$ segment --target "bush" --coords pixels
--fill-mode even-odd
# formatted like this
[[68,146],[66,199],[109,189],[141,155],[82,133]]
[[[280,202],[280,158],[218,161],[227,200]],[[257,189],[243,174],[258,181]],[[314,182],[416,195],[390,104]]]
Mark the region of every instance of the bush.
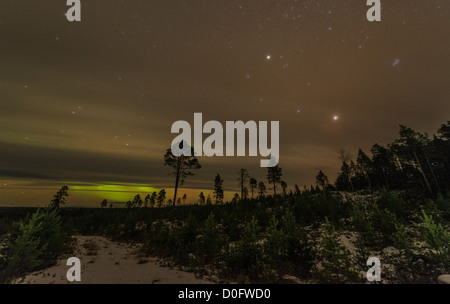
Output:
[[208,263],[216,257],[222,250],[223,246],[226,242],[226,238],[222,235],[220,230],[214,218],[214,214],[210,213],[201,230],[202,234],[198,241],[198,245],[199,253],[203,258],[205,263]]
[[433,216],[429,216],[422,210],[423,217],[421,218],[422,222],[421,227],[421,234],[424,241],[426,242],[427,246],[425,253],[431,262],[435,264],[443,264],[446,269],[450,271],[450,235],[448,231],[439,223],[435,223],[432,217]]
[[359,238],[360,246],[367,246],[376,249],[381,249],[388,246],[396,245],[399,241],[399,237],[405,237],[398,234],[403,233],[404,227],[400,219],[392,212],[386,208],[382,209],[375,203],[368,203],[365,209],[363,206],[354,204],[351,212],[352,220],[351,225],[354,231],[359,233]]
[[357,238],[355,244],[355,250],[356,248],[355,257],[355,268],[359,271],[367,271],[367,260],[369,256],[370,258],[370,251],[369,251],[364,239],[362,238],[361,233]]
[[295,273],[303,276],[307,276],[309,275],[315,261],[314,245],[303,228],[297,225],[295,218],[291,212],[288,209],[283,216],[281,223],[281,229],[286,232],[287,248],[287,258],[294,267]]
[[152,253],[162,253],[161,250],[165,253],[169,253],[167,248],[169,240],[169,235],[170,229],[163,221],[159,220],[151,224],[150,230],[145,234],[143,239],[147,249]]
[[350,213],[351,215],[352,221],[351,223],[353,230],[359,234],[359,241],[361,242],[360,246],[367,246],[374,245],[377,241],[377,237],[375,229],[371,218],[366,211],[364,207],[360,204],[354,204]]
[[407,217],[408,205],[405,200],[402,199],[397,193],[383,189],[381,195],[377,201],[377,204],[380,208],[382,210],[386,209],[393,213],[398,217]]
[[19,276],[31,271],[47,266],[55,262],[56,258],[66,250],[70,244],[70,237],[62,231],[59,213],[59,209],[55,208],[48,208],[43,210],[39,209],[29,217],[24,220],[15,223],[13,230],[4,250],[3,258],[4,260],[2,274],[0,279],[4,281],[16,276]]
[[394,244],[395,239],[394,237],[397,231],[397,227],[399,224],[397,217],[394,213],[387,209],[380,210],[376,204],[373,213],[373,225],[377,233],[377,237],[379,241],[379,245],[384,246],[382,247],[390,246]]
[[320,249],[321,265],[324,271],[319,275],[320,279],[326,280],[330,283],[338,283],[348,281],[357,281],[358,275],[352,268],[353,263],[352,260],[351,253],[340,243],[336,234],[334,226],[329,223],[328,218],[325,218],[326,224],[323,230],[323,235]]
[[288,241],[288,237],[285,231],[280,228],[279,222],[274,215],[273,217],[267,232],[267,240],[264,245],[264,251],[266,255],[268,263],[273,266],[279,269],[284,265],[285,265],[288,259],[288,249],[289,245]]
[[450,200],[446,199],[441,195],[439,195],[436,200],[436,204],[438,208],[446,214],[450,214]]
[[37,236],[42,230],[42,218],[45,216],[39,212],[35,212],[30,218],[27,223],[23,222],[16,223],[17,232],[17,236],[12,238],[7,244],[6,257],[6,263],[5,268],[2,272],[2,279],[7,280],[33,270],[42,264],[42,258],[45,248],[40,247],[41,239]]
[[226,270],[228,273],[241,274],[250,278],[255,279],[260,278],[264,271],[263,256],[263,246],[259,241],[257,235],[260,230],[260,228],[256,219],[253,216],[251,220],[245,227],[241,240],[236,244],[228,244],[225,255],[225,260]]
[[187,261],[189,254],[196,251],[196,238],[199,224],[195,216],[190,213],[187,218],[183,226],[179,229],[172,228],[169,233],[167,243],[170,250],[173,255],[177,258],[179,262],[183,262]]
[[70,236],[62,230],[61,223],[61,219],[59,213],[59,209],[54,208],[52,209],[47,209],[40,211],[43,215],[42,220],[42,230],[38,233],[38,237],[41,241],[41,248],[45,248],[43,255],[43,260],[48,264],[52,263],[67,249],[70,244]]
[[435,217],[439,217],[441,212],[439,210],[437,203],[431,199],[427,199],[424,204],[423,209],[426,213],[434,216]]
[[339,219],[345,218],[349,216],[350,208],[349,204],[344,203],[342,199],[333,194],[329,192],[324,192],[319,194],[316,194],[310,202],[312,205],[312,213],[316,215],[318,219],[322,219],[326,216],[333,224],[338,225],[339,223]]

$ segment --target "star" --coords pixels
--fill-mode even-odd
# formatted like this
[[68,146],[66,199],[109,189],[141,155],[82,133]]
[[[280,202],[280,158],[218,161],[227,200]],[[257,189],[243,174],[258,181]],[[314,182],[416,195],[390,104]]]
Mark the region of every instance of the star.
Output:
[[271,58],[271,55],[267,55],[266,58],[266,60],[271,60],[272,56]]

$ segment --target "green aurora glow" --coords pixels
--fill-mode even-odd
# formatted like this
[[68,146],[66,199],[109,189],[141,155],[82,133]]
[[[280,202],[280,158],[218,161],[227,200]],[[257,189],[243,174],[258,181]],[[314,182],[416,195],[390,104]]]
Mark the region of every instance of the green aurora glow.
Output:
[[76,191],[80,194],[101,199],[106,199],[113,202],[125,202],[132,199],[135,194],[140,194],[142,199],[144,199],[145,195],[150,193],[157,192],[161,190],[156,188],[137,184],[111,184],[101,183],[103,184],[87,185],[75,185],[71,187],[69,191]]

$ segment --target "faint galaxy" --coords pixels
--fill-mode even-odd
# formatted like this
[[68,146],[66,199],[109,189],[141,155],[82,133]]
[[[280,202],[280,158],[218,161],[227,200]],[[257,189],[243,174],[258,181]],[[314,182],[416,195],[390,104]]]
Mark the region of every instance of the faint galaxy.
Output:
[[[362,0],[333,1],[329,0],[302,1],[288,0],[192,0],[186,1],[148,0],[82,0],[82,22],[69,23],[64,15],[67,10],[66,1],[42,1],[2,0],[0,8],[0,204],[26,203],[32,200],[48,201],[48,195],[63,184],[129,184],[170,189],[173,183],[169,168],[163,166],[163,155],[174,137],[170,132],[171,124],[178,120],[193,121],[193,112],[202,112],[205,120],[280,121],[280,164],[289,187],[313,184],[318,171],[323,170],[333,182],[340,167],[336,149],[346,149],[355,155],[360,147],[368,153],[373,143],[386,144],[396,138],[399,123],[430,134],[450,118],[450,0],[383,0],[382,22],[369,23],[365,17],[368,8]],[[264,180],[266,171],[259,167],[259,158],[200,158],[202,168],[184,186],[193,190],[212,188],[214,176],[220,172],[227,191],[237,191],[236,172],[244,166],[258,180]]]

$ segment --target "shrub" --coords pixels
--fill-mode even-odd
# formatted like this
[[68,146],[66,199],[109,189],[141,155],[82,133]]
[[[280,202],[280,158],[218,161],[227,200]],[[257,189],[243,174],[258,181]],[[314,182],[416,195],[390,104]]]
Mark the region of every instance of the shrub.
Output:
[[409,242],[406,230],[406,228],[403,224],[399,223],[395,223],[395,232],[392,236],[392,239],[394,243],[394,247],[400,250],[404,250],[408,251],[412,249],[412,244]]
[[287,235],[284,230],[279,227],[279,222],[274,215],[273,217],[267,232],[267,240],[264,245],[264,251],[266,255],[268,263],[273,266],[277,268],[281,268],[286,262],[288,258],[288,239]]
[[436,200],[436,203],[437,207],[445,213],[448,214],[450,214],[450,200],[446,199],[441,195],[439,195]]
[[207,263],[214,259],[220,252],[222,248],[226,241],[226,238],[222,235],[214,218],[214,214],[210,213],[201,230],[202,234],[201,238],[199,238],[198,243],[199,253],[204,259],[205,263]]
[[198,228],[199,224],[195,216],[190,213],[181,229],[173,229],[169,232],[168,237],[168,245],[171,251],[179,261],[183,262],[183,261],[187,260],[189,253],[196,252],[196,240]]
[[42,230],[36,235],[41,241],[41,248],[45,248],[43,255],[43,260],[48,264],[53,263],[57,257],[61,255],[68,247],[70,244],[70,236],[62,230],[61,219],[59,213],[59,209],[54,208],[52,209],[47,209],[40,211],[43,215],[42,220]]
[[377,237],[381,246],[388,246],[393,245],[395,240],[394,237],[397,231],[397,226],[399,225],[399,221],[394,213],[387,209],[380,210],[376,204],[373,213],[373,225],[377,233]]
[[[359,238],[360,246],[366,246],[377,249],[381,249],[388,246],[396,245],[399,241],[400,233],[404,233],[404,227],[400,219],[391,211],[386,208],[382,209],[375,203],[368,203],[366,207],[360,205],[354,204],[351,213],[352,218],[351,225],[354,231],[359,233]],[[403,243],[405,236],[403,236]]]
[[380,208],[382,210],[386,209],[393,213],[397,216],[399,217],[403,217],[407,216],[407,212],[408,208],[406,201],[401,198],[397,193],[383,189],[381,195],[377,201],[377,204]]
[[363,206],[359,204],[354,204],[352,207],[350,214],[351,214],[352,221],[351,223],[353,230],[359,234],[359,240],[361,246],[366,246],[373,245],[377,242],[377,237],[373,223],[371,217],[367,213]]
[[259,278],[263,273],[264,266],[263,263],[263,246],[259,241],[257,235],[260,230],[257,220],[253,216],[251,220],[245,227],[241,240],[236,244],[228,245],[226,249],[225,260],[226,270],[235,274],[241,274],[254,279]]
[[423,209],[422,211],[423,217],[421,218],[422,222],[421,227],[421,234],[424,241],[426,242],[427,246],[425,254],[433,263],[440,264],[444,264],[448,271],[450,267],[450,235],[448,231],[439,223],[435,223],[432,217],[427,215]]
[[356,253],[355,260],[355,266],[358,271],[366,271],[367,269],[367,265],[366,265],[368,257],[370,257],[370,253],[368,249],[367,245],[365,241],[360,234],[357,238],[355,244]]
[[297,225],[295,218],[291,212],[288,209],[284,214],[281,223],[281,229],[286,232],[287,250],[287,258],[294,266],[295,272],[303,276],[309,275],[315,261],[314,245],[304,229]]
[[339,241],[333,225],[329,223],[328,218],[325,218],[326,222],[323,232],[322,242],[319,251],[320,251],[321,263],[323,270],[319,277],[331,283],[336,283],[348,281],[353,281],[357,279],[358,275],[352,268],[352,259],[351,254]]
[[44,214],[39,212],[34,213],[27,222],[23,221],[15,224],[17,230],[15,234],[8,243],[6,253],[6,265],[4,270],[2,273],[3,280],[7,280],[33,270],[42,265],[43,259],[43,253],[46,248],[41,246],[41,240],[38,236],[42,229],[43,224],[42,221]]
[[316,194],[310,202],[312,209],[312,213],[316,215],[318,219],[322,219],[326,217],[333,223],[338,226],[339,222],[339,219],[348,217],[350,211],[349,204],[345,204],[341,198],[336,196],[331,193],[326,191],[322,193]]
[[151,229],[145,234],[144,239],[147,247],[151,252],[155,249],[159,249],[161,247],[166,247],[168,243],[169,232],[170,230],[168,226],[163,222],[163,221],[159,220],[155,222],[152,225]]
[[2,279],[6,280],[49,265],[55,262],[56,258],[66,250],[70,245],[70,238],[68,234],[63,232],[61,226],[61,221],[58,208],[49,208],[45,209],[39,209],[29,217],[24,220],[15,223],[12,233],[7,242],[4,257],[3,267],[6,268],[2,272]]

